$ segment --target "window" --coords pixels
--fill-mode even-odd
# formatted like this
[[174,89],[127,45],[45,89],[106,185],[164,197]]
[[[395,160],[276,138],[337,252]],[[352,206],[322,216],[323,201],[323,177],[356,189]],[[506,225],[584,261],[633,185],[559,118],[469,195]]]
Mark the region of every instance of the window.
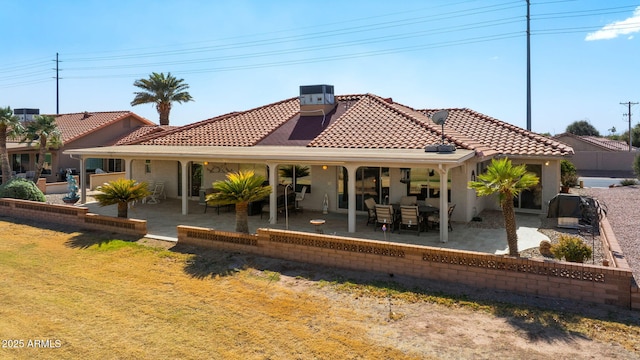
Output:
[[[388,200],[390,179],[389,174],[389,168],[369,167],[361,167],[356,170],[355,189],[356,187],[356,210],[365,210],[364,201],[368,198],[373,198],[378,203],[383,203]],[[348,208],[348,176],[346,168],[340,166],[338,174],[338,208]]]
[[105,169],[109,172],[122,172],[123,170],[123,163],[122,159],[108,159],[107,164],[107,169]]
[[12,166],[12,170],[17,172],[18,173],[24,173],[29,167],[29,154],[13,154],[12,157],[11,162]]
[[[42,172],[43,175],[51,174],[51,162],[52,157],[51,153],[46,153],[45,155],[45,159],[43,163]],[[36,154],[36,162],[38,162],[40,157],[40,153]]]
[[[408,195],[412,195],[417,196],[419,200],[422,200],[430,198],[440,198],[440,173],[432,168],[410,168],[410,181],[407,185],[408,187],[407,191]],[[448,199],[450,198],[451,184],[450,173],[447,182]]]
[[309,166],[297,165],[280,165],[279,168],[279,173],[278,173],[280,181],[286,184],[293,184],[296,192],[301,192],[303,186],[308,186],[307,191],[309,194],[311,187],[311,169]]
[[151,161],[149,160],[145,160],[145,173],[151,173]]

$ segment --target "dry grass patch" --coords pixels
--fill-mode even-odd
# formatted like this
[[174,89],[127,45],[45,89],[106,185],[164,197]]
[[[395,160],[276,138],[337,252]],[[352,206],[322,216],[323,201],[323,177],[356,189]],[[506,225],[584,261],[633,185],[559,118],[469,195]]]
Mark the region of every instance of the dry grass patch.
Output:
[[[348,277],[356,274],[342,271],[344,279],[320,267],[235,254],[176,247],[146,239],[124,239],[100,232],[73,232],[54,225],[47,229],[0,220],[0,287],[2,302],[0,309],[0,339],[25,340],[25,346],[17,349],[0,348],[0,359],[43,358],[158,358],[291,359],[389,359],[472,358],[476,359],[507,358],[578,358],[582,355],[605,358],[635,358],[640,338],[637,319],[620,321],[618,315],[590,318],[561,310],[546,310],[446,294],[437,291],[413,290],[394,282],[373,282],[367,276],[351,282]],[[57,349],[26,347],[28,340],[46,340]]]
[[400,351],[378,344],[367,338],[361,315],[348,308],[343,309],[324,299],[287,288],[279,283],[278,274],[258,271],[239,264],[239,268],[215,272],[208,276],[192,276],[187,269],[195,262],[201,262],[195,255],[172,252],[110,237],[100,233],[64,233],[0,221],[0,233],[4,234],[0,243],[0,285],[3,295],[3,305],[0,309],[0,339],[48,339],[60,341],[61,347],[52,349],[1,349],[0,358],[29,358],[34,356],[48,358],[151,358],[160,353],[165,358],[411,358]]

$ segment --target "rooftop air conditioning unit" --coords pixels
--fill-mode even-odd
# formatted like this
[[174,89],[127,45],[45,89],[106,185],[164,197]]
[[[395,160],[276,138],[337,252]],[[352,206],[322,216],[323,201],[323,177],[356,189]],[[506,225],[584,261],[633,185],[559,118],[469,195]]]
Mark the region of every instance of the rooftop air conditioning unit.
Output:
[[334,94],[334,87],[331,85],[312,85],[308,86],[300,86],[300,106],[309,105],[326,105],[335,103]]
[[300,94],[299,98],[300,104],[300,117],[319,116],[325,116],[335,109],[336,105],[334,94],[334,87],[331,85],[310,85],[306,86],[300,86]]
[[39,109],[21,108],[17,109],[14,109],[14,115],[19,117],[21,121],[32,121],[35,115],[39,115]]

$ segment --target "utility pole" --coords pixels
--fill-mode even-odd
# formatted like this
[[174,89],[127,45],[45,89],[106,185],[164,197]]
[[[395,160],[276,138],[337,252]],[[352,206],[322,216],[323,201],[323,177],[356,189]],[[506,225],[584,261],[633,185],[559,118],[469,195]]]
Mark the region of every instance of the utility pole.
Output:
[[634,105],[638,104],[638,102],[632,102],[630,101],[626,103],[621,102],[620,104],[623,105],[627,105],[628,107],[628,113],[625,115],[628,115],[629,129],[629,152],[633,151],[632,150],[632,138],[631,123],[632,125],[631,118],[631,114],[632,116],[631,110],[631,106]]
[[60,54],[56,53],[56,60],[55,58],[56,65],[55,69],[56,73],[55,80],[56,78],[56,115],[59,115],[59,67],[59,55]]
[[526,69],[527,84],[527,130],[531,131],[531,76],[530,53],[530,2],[531,1],[527,0],[527,59],[527,71]]

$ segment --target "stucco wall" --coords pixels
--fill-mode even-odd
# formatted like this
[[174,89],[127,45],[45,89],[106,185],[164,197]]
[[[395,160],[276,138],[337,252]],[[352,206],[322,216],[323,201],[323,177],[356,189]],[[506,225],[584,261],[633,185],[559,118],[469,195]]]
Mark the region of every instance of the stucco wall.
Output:
[[578,173],[584,176],[591,176],[596,175],[603,176],[626,177],[633,177],[633,164],[635,157],[640,155],[640,152],[620,152],[598,151],[584,151],[575,153],[569,160],[578,168]]

